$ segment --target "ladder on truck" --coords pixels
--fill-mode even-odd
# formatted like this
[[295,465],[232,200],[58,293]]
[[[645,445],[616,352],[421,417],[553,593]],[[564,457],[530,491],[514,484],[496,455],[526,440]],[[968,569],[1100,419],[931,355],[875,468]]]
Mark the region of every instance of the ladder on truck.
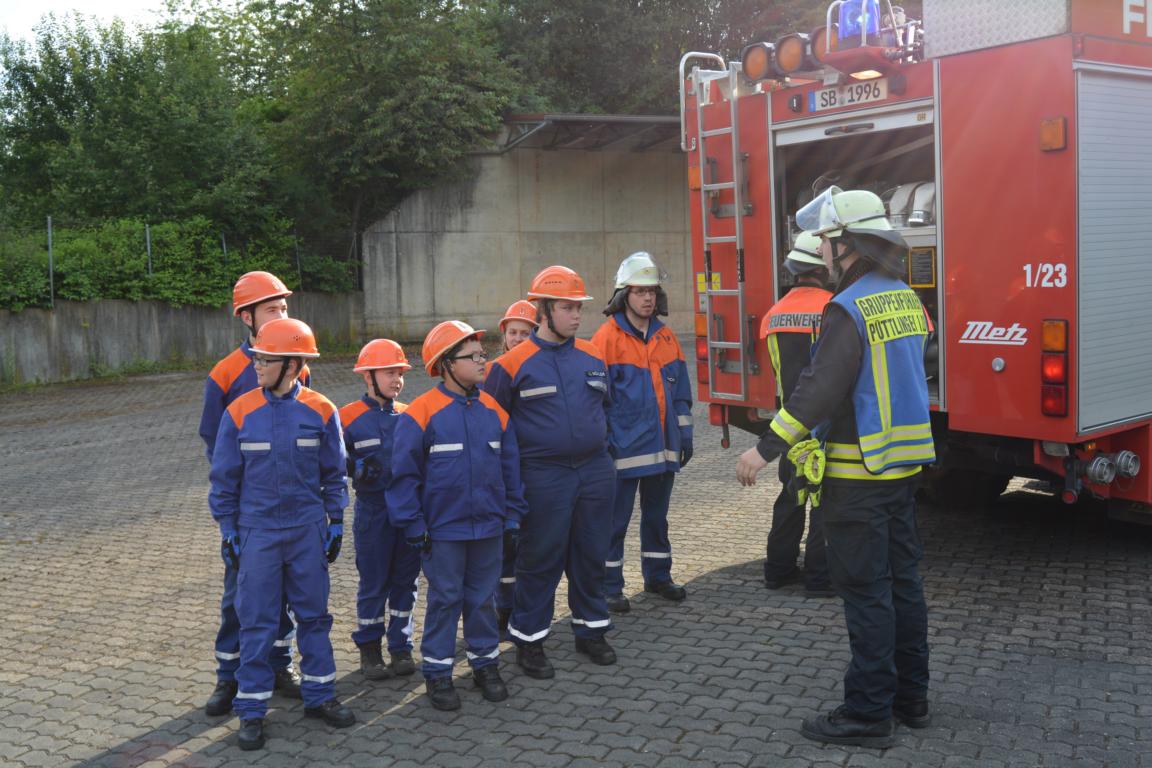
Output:
[[[738,62],[727,63],[721,56],[711,53],[691,52],[684,55],[680,62],[680,87],[681,149],[685,152],[695,151],[700,172],[701,233],[704,252],[704,288],[709,370],[708,384],[710,399],[738,401],[747,401],[749,368],[748,353],[748,330],[745,313],[744,212],[746,191],[737,176],[742,163],[739,141],[738,96],[743,65]],[[708,102],[711,83],[725,79],[729,96],[729,121],[726,127],[704,130],[703,106]],[[712,249],[716,244],[733,244],[736,252],[736,288],[713,288]],[[706,178],[708,138],[731,136],[731,179]],[[734,206],[734,235],[714,235],[710,224],[713,214],[709,204],[711,193],[732,190]],[[685,66],[690,59],[701,59],[717,63],[724,69],[702,69],[694,66],[691,72],[692,90],[696,97],[696,136],[690,144],[685,137]],[[719,340],[724,328],[713,311],[713,299],[717,297],[735,297],[738,309],[736,341]],[[735,391],[718,390],[716,382],[721,356],[730,354],[735,357],[739,367],[739,389]]]

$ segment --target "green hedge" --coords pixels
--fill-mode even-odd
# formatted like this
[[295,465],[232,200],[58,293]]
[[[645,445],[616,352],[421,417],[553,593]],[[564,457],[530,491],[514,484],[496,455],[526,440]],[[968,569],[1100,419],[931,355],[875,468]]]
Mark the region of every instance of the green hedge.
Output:
[[[103,299],[158,300],[175,305],[221,306],[230,300],[232,284],[239,275],[250,270],[268,270],[278,275],[292,288],[299,289],[295,242],[287,223],[276,223],[264,234],[242,240],[228,240],[225,257],[219,228],[205,217],[151,225],[152,271],[149,275],[144,221],[129,219],[112,220],[93,227],[53,228],[55,298],[82,301]],[[46,230],[38,232],[0,233],[0,309],[20,310],[26,307],[47,307],[50,303]],[[355,264],[301,251],[300,270],[306,290],[326,292],[346,292],[355,289]]]

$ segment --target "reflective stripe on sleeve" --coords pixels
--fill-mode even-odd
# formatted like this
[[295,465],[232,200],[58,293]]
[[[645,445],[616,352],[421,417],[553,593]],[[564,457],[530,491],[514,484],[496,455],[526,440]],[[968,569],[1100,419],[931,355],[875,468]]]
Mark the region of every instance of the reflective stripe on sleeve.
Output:
[[299,438],[295,441],[298,447],[318,447],[320,444],[320,438]]
[[678,426],[693,426],[693,417],[689,414],[683,414],[678,416]]
[[271,442],[242,442],[240,445],[240,451],[271,451]]
[[623,567],[623,560],[618,560],[616,561],[606,561],[605,564],[606,567]]
[[429,453],[434,453],[454,451],[458,451],[463,450],[463,443],[453,443],[451,444],[435,444],[430,447]]
[[500,442],[498,441],[489,441],[489,446],[495,450],[499,450],[501,446]]
[[660,452],[624,458],[616,460],[615,465],[618,470],[622,470],[662,464],[668,461],[679,462],[679,456],[678,452],[665,450]]
[[237,660],[241,657],[239,653],[228,653],[217,651],[215,653],[216,658],[227,661],[232,660]]
[[514,576],[510,577],[500,577],[500,583],[508,584],[512,584],[516,582],[516,578]]
[[520,398],[525,399],[541,396],[547,394],[553,394],[557,392],[557,386],[553,385],[545,386],[522,390],[520,392]]
[[368,440],[356,441],[353,445],[354,449],[358,450],[364,448],[381,445],[381,439],[379,438],[366,439]]
[[776,434],[790,446],[795,445],[809,433],[809,429],[789,414],[786,409],[780,408],[770,425],[772,430]]

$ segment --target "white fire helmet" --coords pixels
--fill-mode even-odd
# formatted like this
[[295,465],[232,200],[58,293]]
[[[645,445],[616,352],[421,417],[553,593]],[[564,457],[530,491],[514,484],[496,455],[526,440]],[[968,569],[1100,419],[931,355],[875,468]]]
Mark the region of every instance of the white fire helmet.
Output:
[[615,288],[619,289],[629,286],[658,286],[661,282],[661,274],[651,255],[643,250],[630,255],[621,262],[616,277]]

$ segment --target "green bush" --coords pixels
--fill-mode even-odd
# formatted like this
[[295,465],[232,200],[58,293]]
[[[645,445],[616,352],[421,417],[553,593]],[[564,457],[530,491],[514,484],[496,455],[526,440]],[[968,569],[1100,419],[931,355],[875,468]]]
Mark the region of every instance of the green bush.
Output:
[[[288,221],[273,221],[264,233],[244,238],[229,238],[225,257],[219,227],[207,218],[198,216],[181,221],[151,225],[152,269],[149,275],[144,221],[118,218],[91,227],[53,228],[53,255],[56,298],[82,301],[103,299],[158,300],[174,305],[220,306],[230,300],[232,284],[239,275],[250,270],[267,270],[279,275],[292,289],[300,289],[300,274],[308,291],[345,292],[355,289],[355,264],[311,253],[302,256],[299,274],[295,262],[295,242]],[[31,306],[47,307],[50,301],[46,233],[18,233],[6,237],[0,232],[0,308],[18,310]]]

